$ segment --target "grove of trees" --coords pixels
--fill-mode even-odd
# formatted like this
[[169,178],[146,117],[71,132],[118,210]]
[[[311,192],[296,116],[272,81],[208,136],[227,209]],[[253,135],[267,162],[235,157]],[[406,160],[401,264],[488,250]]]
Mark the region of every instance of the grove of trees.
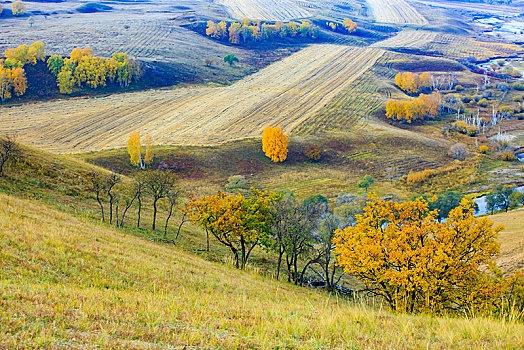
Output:
[[430,92],[433,88],[433,78],[429,72],[424,72],[419,75],[419,74],[408,72],[398,73],[395,77],[395,84],[402,90],[411,95],[418,94],[422,92]]
[[25,64],[35,64],[39,61],[45,61],[45,45],[40,42],[35,42],[28,46],[25,44],[15,48],[4,50],[5,59],[0,59],[0,98],[2,102],[12,97],[13,95],[20,96],[24,95],[27,89],[28,84],[24,68]]
[[405,123],[410,123],[417,120],[422,120],[435,119],[440,113],[441,104],[440,103],[440,95],[435,92],[429,95],[421,94],[417,98],[407,101],[399,101],[391,99],[387,102],[386,109],[386,118],[397,121],[401,121]]
[[57,84],[61,93],[68,94],[73,93],[75,89],[83,86],[84,84],[91,88],[96,89],[99,87],[105,86],[109,83],[117,83],[121,86],[127,87],[131,82],[139,80],[141,74],[139,66],[134,60],[130,59],[126,53],[114,53],[110,59],[103,57],[93,56],[93,50],[88,47],[81,49],[77,47],[71,51],[70,58],[63,58],[57,55],[50,56],[47,62],[49,70],[57,77]]
[[272,40],[276,38],[297,37],[297,36],[315,38],[319,30],[308,21],[294,22],[277,22],[274,24],[263,23],[258,20],[252,20],[248,18],[244,18],[241,22],[234,22],[228,23],[224,21],[217,23],[210,21],[207,22],[206,34],[212,38],[219,40],[229,41],[230,43],[237,44],[241,42],[253,41]]

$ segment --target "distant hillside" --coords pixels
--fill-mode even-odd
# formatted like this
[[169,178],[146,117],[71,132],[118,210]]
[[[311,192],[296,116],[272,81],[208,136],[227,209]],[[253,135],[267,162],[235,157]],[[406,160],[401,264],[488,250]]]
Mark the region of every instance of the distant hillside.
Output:
[[515,349],[524,347],[524,325],[478,318],[471,320],[399,315],[389,313],[271,280],[253,273],[238,271],[226,265],[208,262],[168,246],[155,244],[92,222],[65,214],[28,200],[23,200],[1,194],[0,199],[0,321],[0,348],[98,348],[147,349],[183,348],[244,349],[252,348],[275,349],[296,349],[372,348],[376,349],[441,348]]

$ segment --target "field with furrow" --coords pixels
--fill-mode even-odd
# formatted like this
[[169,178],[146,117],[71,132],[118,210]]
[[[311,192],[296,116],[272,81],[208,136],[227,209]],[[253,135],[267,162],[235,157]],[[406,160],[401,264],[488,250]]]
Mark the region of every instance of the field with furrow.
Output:
[[300,7],[297,1],[291,0],[220,0],[219,3],[225,6],[228,12],[233,18],[238,19],[249,18],[270,21],[287,21],[299,18],[310,17],[312,13]]
[[367,0],[368,4],[370,5],[373,16],[377,22],[422,25],[429,23],[416,9],[404,0]]
[[286,132],[290,132],[313,116],[366,71],[383,55],[384,51],[376,48],[359,48],[331,45],[313,45],[266,68],[230,86],[219,88],[206,87],[148,91],[115,95],[97,98],[81,98],[29,104],[0,109],[0,123],[2,132],[16,133],[19,140],[24,143],[63,153],[91,151],[124,146],[130,133],[137,131],[151,134],[157,144],[215,144],[234,139],[260,136],[264,126],[281,126]]
[[385,40],[377,42],[371,45],[372,47],[389,48],[421,48],[433,41],[436,37],[437,33],[418,30],[404,30],[397,35]]
[[442,54],[449,58],[456,59],[474,57],[478,60],[487,60],[491,58],[517,56],[523,54],[524,50],[521,46],[514,44],[488,42],[484,42],[463,36],[446,34],[439,34],[429,43],[427,43],[423,49],[428,51],[437,52]]

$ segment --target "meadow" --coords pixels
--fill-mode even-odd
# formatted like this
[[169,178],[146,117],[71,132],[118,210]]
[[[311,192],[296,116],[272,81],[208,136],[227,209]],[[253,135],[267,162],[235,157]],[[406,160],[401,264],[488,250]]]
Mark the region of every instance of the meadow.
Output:
[[516,349],[524,346],[524,326],[510,319],[498,320],[487,318],[460,319],[420,315],[412,316],[389,313],[377,305],[372,309],[363,301],[349,301],[269,279],[251,271],[240,272],[227,265],[208,262],[169,246],[152,243],[85,219],[62,213],[33,201],[19,199],[1,194],[0,199],[5,205],[0,208],[1,252],[0,344],[7,347],[56,348],[124,348],[128,349],[179,348],[225,349],[230,348],[313,348],[317,349],[354,348],[397,349],[401,348],[488,349],[497,348]]

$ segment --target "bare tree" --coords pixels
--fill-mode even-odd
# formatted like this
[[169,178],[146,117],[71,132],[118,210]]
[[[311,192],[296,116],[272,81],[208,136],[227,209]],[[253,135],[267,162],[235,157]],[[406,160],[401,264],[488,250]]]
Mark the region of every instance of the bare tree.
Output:
[[4,167],[8,162],[18,159],[22,156],[22,151],[19,145],[15,142],[13,138],[9,136],[0,137],[0,177],[3,173]]
[[[119,225],[117,222],[117,226],[122,227],[124,226],[124,220],[128,210],[129,210],[141,192],[143,187],[143,184],[134,179],[132,184],[126,186],[122,189],[123,197],[125,201],[124,209],[122,215]],[[117,218],[118,221],[118,215]]]
[[[111,175],[107,177],[106,182],[106,192],[109,197],[110,223],[111,224],[112,224],[113,214],[113,205],[115,202],[116,198],[116,194],[114,191],[115,187],[119,182],[120,184],[121,179],[119,175],[115,173],[112,173]],[[117,227],[118,225],[118,214],[117,216]]]
[[156,231],[156,219],[158,210],[157,205],[159,200],[166,197],[174,187],[176,182],[176,176],[173,172],[169,171],[155,170],[150,170],[152,171],[143,172],[144,180],[144,184],[147,191],[151,196],[153,200],[153,218],[152,227],[153,231]]
[[172,215],[173,209],[176,204],[177,199],[178,201],[180,191],[173,186],[172,188],[168,190],[166,197],[168,199],[169,203],[169,210],[168,215],[166,219],[164,231],[164,237],[168,236],[167,235],[167,230],[169,221]]
[[100,207],[102,219],[103,223],[105,221],[104,208],[101,200],[100,195],[105,192],[107,184],[107,177],[101,173],[93,171],[89,175],[89,190],[96,195],[96,199]]

